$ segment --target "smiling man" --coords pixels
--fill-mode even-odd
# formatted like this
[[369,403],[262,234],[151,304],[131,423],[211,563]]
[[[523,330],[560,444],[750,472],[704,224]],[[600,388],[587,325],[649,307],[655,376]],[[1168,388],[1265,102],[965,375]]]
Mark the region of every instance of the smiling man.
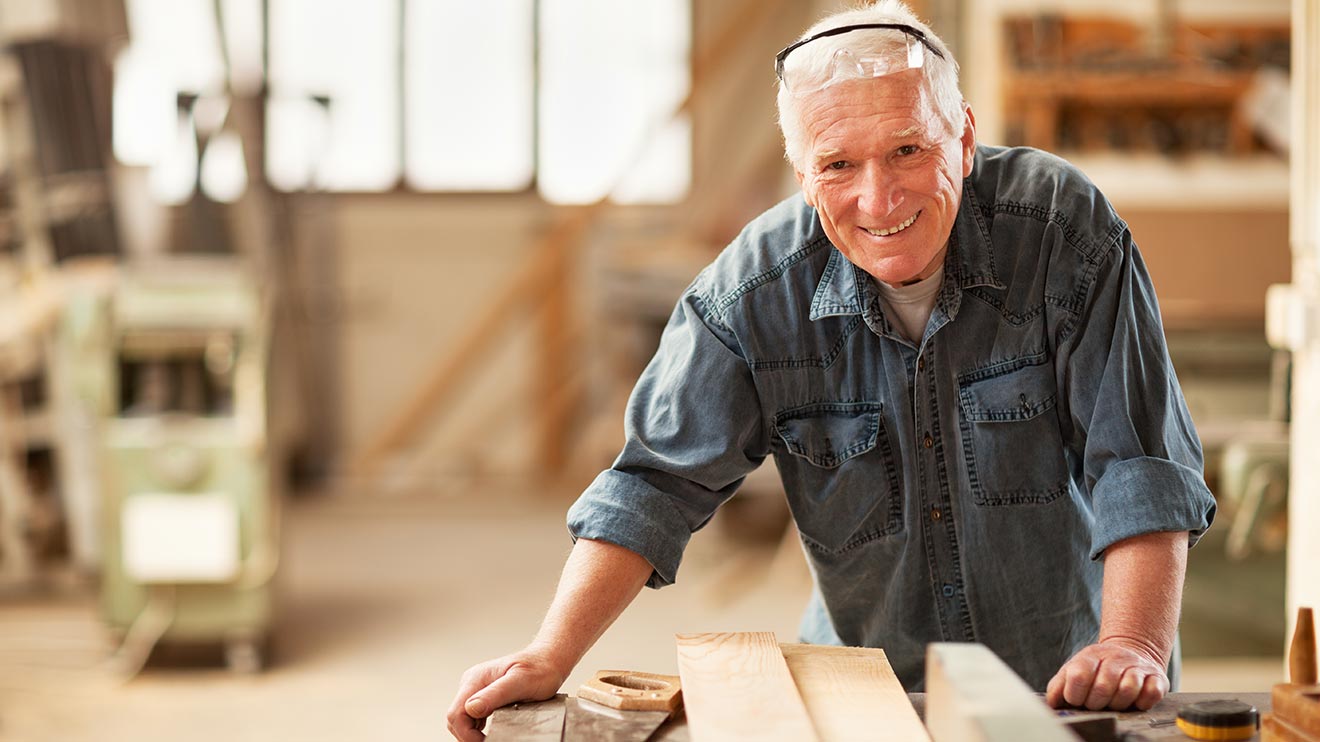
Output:
[[629,403],[625,449],[568,513],[574,547],[550,611],[531,646],[468,670],[448,715],[451,730],[463,740],[478,739],[481,720],[500,704],[552,696],[581,657],[643,587],[672,584],[687,540],[767,457],[773,455],[816,582],[800,631],[805,642],[882,647],[908,690],[923,690],[924,648],[931,641],[978,641],[990,647],[1054,705],[1149,709],[1169,688],[1187,550],[1213,520],[1214,502],[1202,479],[1200,446],[1167,354],[1152,284],[1127,226],[1085,176],[1057,157],[1033,150],[978,146],[973,115],[958,91],[956,64],[942,42],[895,0],[828,17],[776,56],[780,125],[802,192],[758,217],[687,289]]

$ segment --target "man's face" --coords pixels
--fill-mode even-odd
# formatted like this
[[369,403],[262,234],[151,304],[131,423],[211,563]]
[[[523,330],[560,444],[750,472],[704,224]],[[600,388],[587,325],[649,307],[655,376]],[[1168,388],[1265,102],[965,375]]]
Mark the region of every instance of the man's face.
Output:
[[838,84],[804,97],[799,108],[806,141],[801,171],[796,173],[808,203],[816,208],[827,236],[848,259],[878,280],[896,286],[930,276],[941,265],[960,201],[963,178],[971,172],[975,142],[974,118],[967,108],[962,132],[950,135],[922,84],[921,70],[912,70],[879,78]]

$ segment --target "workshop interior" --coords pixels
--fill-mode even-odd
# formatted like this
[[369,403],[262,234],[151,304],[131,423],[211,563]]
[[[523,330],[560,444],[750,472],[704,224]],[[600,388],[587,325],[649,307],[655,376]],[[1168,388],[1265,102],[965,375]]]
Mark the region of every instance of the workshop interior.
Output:
[[[565,511],[620,450],[627,399],[682,291],[754,216],[799,190],[776,127],[774,54],[843,0],[0,0],[0,740],[445,739],[445,712],[466,667],[520,648],[535,633],[571,544]],[[1320,143],[1320,4],[1314,0],[908,0],[961,60],[961,83],[982,143],[1039,147],[1075,163],[1100,187],[1129,226],[1154,281],[1170,353],[1203,447],[1216,521],[1189,555],[1181,618],[1182,692],[1266,694],[1286,682],[1299,611],[1320,599]],[[571,694],[606,669],[676,676],[686,636],[717,631],[792,644],[812,580],[771,461],[691,541],[676,585],[643,594],[589,653],[560,692]],[[978,693],[949,669],[951,692]],[[953,651],[927,661],[978,663]]]

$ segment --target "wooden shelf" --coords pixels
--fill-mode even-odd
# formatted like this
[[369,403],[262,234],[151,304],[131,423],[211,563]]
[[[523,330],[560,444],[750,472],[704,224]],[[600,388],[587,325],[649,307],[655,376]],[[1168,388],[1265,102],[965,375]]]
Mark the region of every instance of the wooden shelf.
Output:
[[1253,211],[1287,211],[1289,203],[1289,168],[1287,162],[1274,155],[1235,157],[1200,155],[1172,158],[1154,154],[1088,153],[1065,153],[1060,154],[1086,173],[1119,210],[1206,210],[1227,209]]
[[1208,153],[1234,157],[1265,151],[1244,105],[1261,85],[1259,71],[1289,65],[1289,29],[1286,23],[1193,23],[1171,16],[1149,28],[1121,16],[1081,16],[1058,11],[1003,19],[1005,62],[1000,93],[1004,106],[1007,141],[1049,150],[1152,152],[1175,156]]

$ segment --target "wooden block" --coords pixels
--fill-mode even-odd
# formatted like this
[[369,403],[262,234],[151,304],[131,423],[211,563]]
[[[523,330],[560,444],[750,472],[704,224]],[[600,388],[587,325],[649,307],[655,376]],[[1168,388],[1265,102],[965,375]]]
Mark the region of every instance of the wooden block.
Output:
[[722,742],[726,740],[805,742],[818,739],[773,632],[680,634],[676,636],[679,668],[691,738],[697,742]]
[[491,717],[486,737],[486,742],[560,742],[563,731],[566,708],[566,695],[560,694],[553,698],[545,701],[512,704],[495,710]]
[[934,742],[1075,742],[1079,738],[1067,729],[1037,695],[1006,665],[985,646],[973,643],[933,643],[928,647],[926,665],[926,725]]
[[601,670],[592,679],[579,688],[577,696],[610,708],[626,711],[662,711],[668,716],[674,714],[681,705],[682,701],[680,678],[676,676],[623,670]]
[[1320,685],[1310,684],[1281,683],[1273,686],[1271,696],[1271,704],[1273,715],[1282,719],[1313,736],[1320,737]]
[[793,679],[822,742],[846,742],[874,737],[878,734],[894,742],[928,742],[930,738],[882,649],[856,648],[784,643],[780,647]]
[[1262,717],[1260,735],[1262,742],[1320,742],[1320,737],[1308,733],[1303,729],[1275,714],[1267,714]]
[[1298,611],[1294,635],[1291,642],[1288,656],[1290,671],[1289,681],[1293,684],[1314,684],[1318,681],[1317,670],[1316,642],[1312,608],[1302,606]]

